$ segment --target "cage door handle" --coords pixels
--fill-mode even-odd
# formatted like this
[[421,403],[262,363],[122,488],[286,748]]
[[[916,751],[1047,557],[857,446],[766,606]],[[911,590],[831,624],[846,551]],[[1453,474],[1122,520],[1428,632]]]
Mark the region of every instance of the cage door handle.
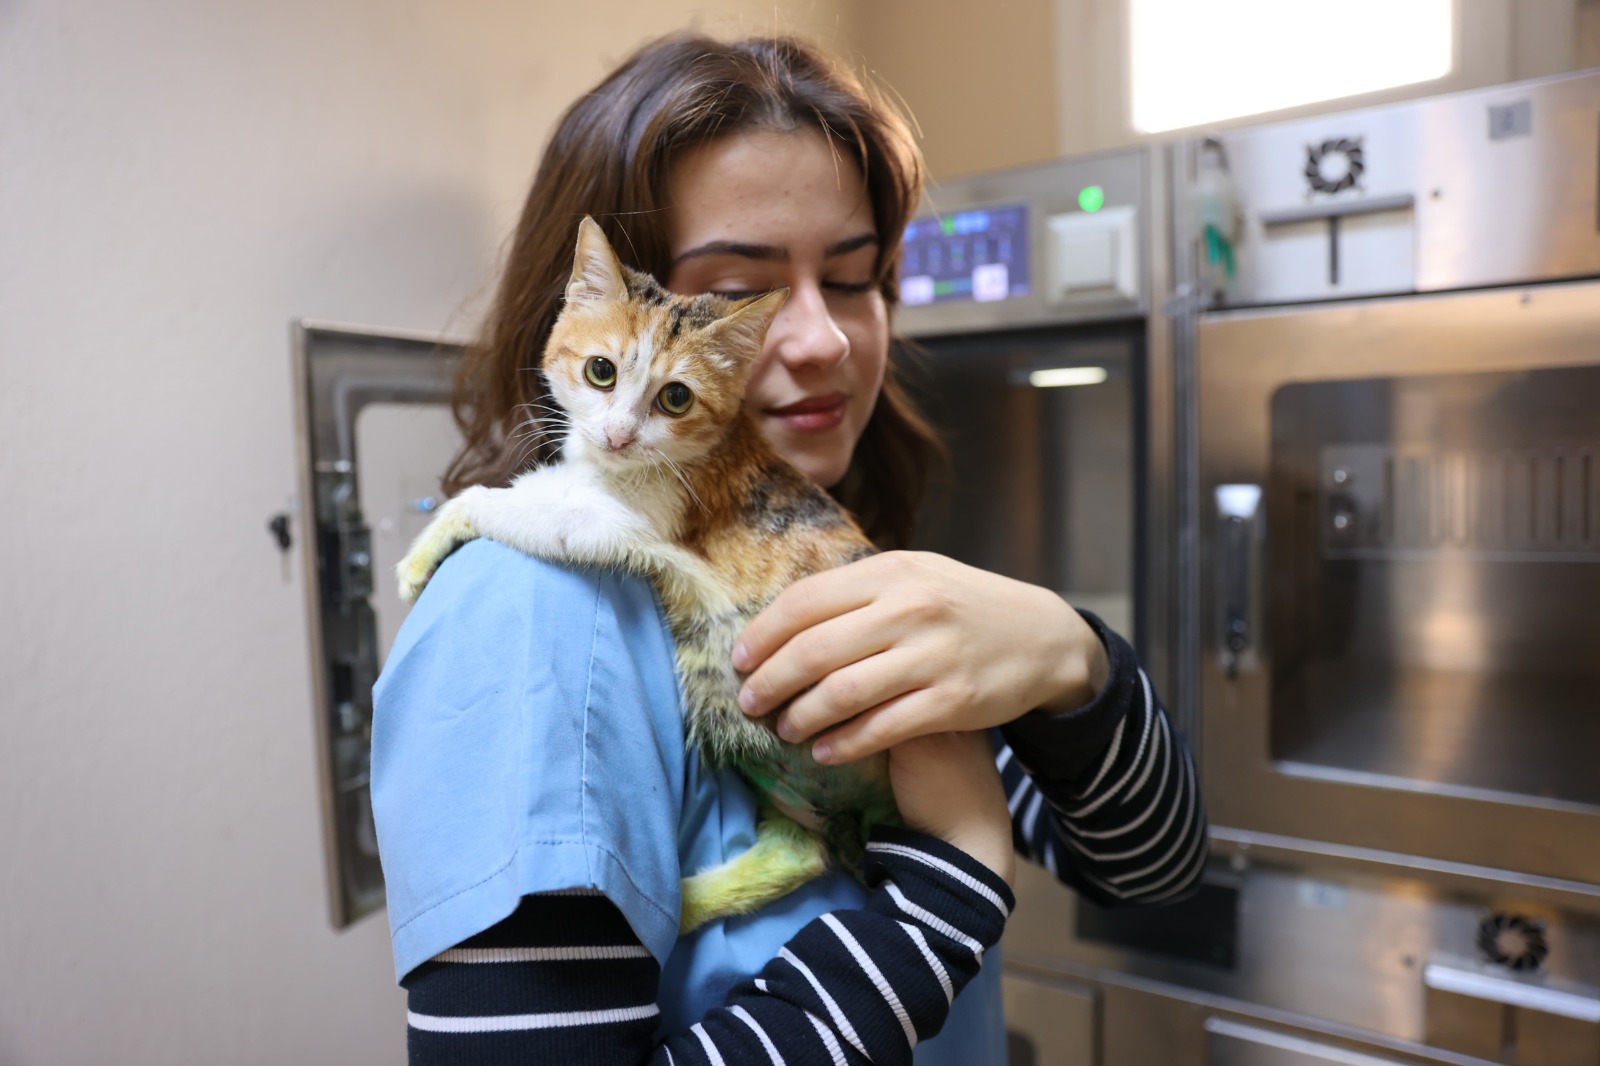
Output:
[[1410,210],[1415,206],[1414,195],[1407,193],[1393,195],[1326,201],[1307,206],[1259,212],[1258,216],[1263,226],[1269,227],[1323,220],[1334,220],[1386,212]]
[[1216,576],[1221,665],[1230,678],[1237,676],[1241,669],[1253,669],[1257,662],[1260,602],[1259,579],[1262,533],[1261,509],[1262,488],[1252,484],[1223,484],[1214,489],[1218,518]]

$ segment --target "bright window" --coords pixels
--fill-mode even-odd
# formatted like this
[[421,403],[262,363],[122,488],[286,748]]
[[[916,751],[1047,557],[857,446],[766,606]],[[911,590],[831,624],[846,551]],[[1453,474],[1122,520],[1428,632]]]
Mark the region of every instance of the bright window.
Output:
[[1131,29],[1132,125],[1142,133],[1172,130],[1441,78],[1452,70],[1452,0],[1343,0],[1336,4],[1304,0],[1129,0]]

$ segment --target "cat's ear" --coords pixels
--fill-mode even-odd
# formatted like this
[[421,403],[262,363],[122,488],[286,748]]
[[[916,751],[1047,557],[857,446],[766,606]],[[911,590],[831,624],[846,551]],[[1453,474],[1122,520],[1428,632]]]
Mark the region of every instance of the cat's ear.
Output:
[[565,290],[567,303],[588,302],[619,301],[627,299],[628,292],[621,265],[597,222],[587,215],[580,224],[572,273]]
[[727,314],[708,327],[707,331],[716,337],[732,352],[752,362],[759,356],[767,331],[789,295],[789,289],[784,287],[741,301]]

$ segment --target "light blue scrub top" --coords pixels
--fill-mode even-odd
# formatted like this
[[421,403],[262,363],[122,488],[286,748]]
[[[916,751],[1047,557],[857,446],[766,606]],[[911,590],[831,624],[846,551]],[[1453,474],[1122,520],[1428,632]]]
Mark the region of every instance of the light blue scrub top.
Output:
[[[482,538],[464,545],[442,565],[400,630],[375,690],[371,795],[384,873],[397,976],[507,917],[526,893],[595,886],[617,905],[662,968],[658,997],[662,1034],[681,1032],[719,1005],[733,985],[759,971],[806,922],[830,910],[861,905],[865,893],[849,876],[833,871],[751,916],[714,922],[682,940],[677,934],[680,878],[741,852],[753,844],[756,804],[749,788],[733,772],[708,770],[685,746],[672,639],[650,584],[639,578],[558,567]],[[1002,1062],[1005,1054],[998,947],[987,953],[981,974],[959,995],[942,1032],[916,1049],[917,1066]]]

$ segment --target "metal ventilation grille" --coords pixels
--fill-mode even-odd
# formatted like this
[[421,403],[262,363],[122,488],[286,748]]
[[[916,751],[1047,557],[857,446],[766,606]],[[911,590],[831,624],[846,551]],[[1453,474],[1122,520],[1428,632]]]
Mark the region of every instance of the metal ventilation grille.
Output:
[[1311,192],[1335,194],[1357,186],[1365,169],[1363,138],[1357,137],[1326,140],[1317,145],[1308,145],[1306,149],[1306,161],[1303,172]]
[[1515,557],[1600,559],[1600,447],[1589,446],[1483,451],[1432,451],[1382,445],[1330,445],[1321,452],[1320,514],[1325,554],[1335,557],[1414,552],[1485,553]]

